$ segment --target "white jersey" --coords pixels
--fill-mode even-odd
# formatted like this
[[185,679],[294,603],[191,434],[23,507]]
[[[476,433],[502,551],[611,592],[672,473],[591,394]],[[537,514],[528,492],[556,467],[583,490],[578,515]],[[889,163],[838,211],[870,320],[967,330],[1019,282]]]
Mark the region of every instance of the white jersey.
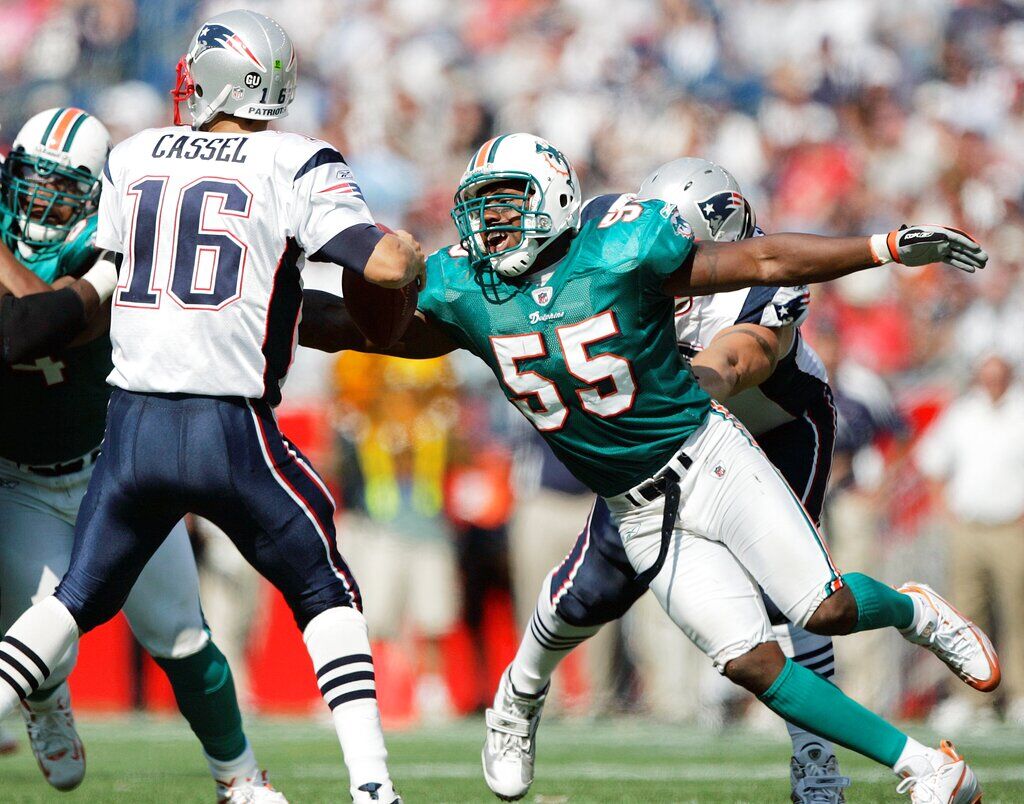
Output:
[[[756,287],[706,296],[678,299],[676,305],[676,329],[681,356],[688,361],[709,345],[718,332],[736,324],[749,323],[771,328],[800,324],[808,315],[809,293],[807,286],[793,287]],[[816,391],[817,383],[807,383],[808,377],[827,383],[827,374],[820,359],[797,331],[791,350],[778,364],[771,377],[759,386],[748,389],[730,398],[727,403],[728,408],[756,437],[803,414],[809,393]]]
[[[113,296],[111,330],[114,369],[107,381],[125,390],[262,398],[275,405],[295,350],[302,297],[301,271],[307,256],[327,260],[321,250],[327,245],[333,260],[360,271],[380,236],[353,176],[339,152],[325,142],[296,134],[271,131],[245,134],[221,134],[171,127],[145,130],[114,147],[104,171],[96,246],[123,254],[119,285]],[[340,248],[354,263],[336,257]]]

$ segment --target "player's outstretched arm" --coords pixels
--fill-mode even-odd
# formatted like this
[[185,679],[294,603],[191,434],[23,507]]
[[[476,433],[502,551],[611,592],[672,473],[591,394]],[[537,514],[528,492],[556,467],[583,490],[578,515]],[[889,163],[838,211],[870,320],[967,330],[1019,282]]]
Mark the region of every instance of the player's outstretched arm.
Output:
[[342,298],[323,291],[307,290],[303,293],[302,317],[299,329],[299,345],[331,353],[346,350],[390,355],[412,359],[429,359],[447,354],[458,348],[445,334],[431,324],[417,311],[401,340],[385,349],[370,343],[357,327],[347,309],[346,302]]
[[410,233],[400,230],[392,234],[387,234],[378,241],[363,270],[364,277],[369,281],[387,288],[400,288],[423,276],[425,269],[425,259],[420,245]]
[[[112,294],[117,282],[117,269],[114,261],[105,255],[81,278],[64,288],[55,290],[43,281],[44,291],[21,296],[7,294],[0,297],[0,359],[6,365],[20,363],[42,357],[66,347],[82,335]],[[106,318],[101,320],[101,328],[106,329]]]
[[764,383],[774,372],[779,360],[788,353],[793,343],[795,327],[791,325],[779,328],[771,328],[753,324],[737,324],[723,330],[716,335],[709,346],[697,354],[691,362],[693,374],[703,389],[715,399],[721,402],[747,389]]
[[776,285],[787,286],[818,283],[891,262],[912,266],[943,262],[970,273],[985,266],[989,257],[976,241],[959,230],[938,226],[918,225],[868,237],[834,238],[803,234],[779,234],[725,243],[703,241],[696,243],[688,259],[664,284],[664,291],[671,296],[701,295],[755,285]]

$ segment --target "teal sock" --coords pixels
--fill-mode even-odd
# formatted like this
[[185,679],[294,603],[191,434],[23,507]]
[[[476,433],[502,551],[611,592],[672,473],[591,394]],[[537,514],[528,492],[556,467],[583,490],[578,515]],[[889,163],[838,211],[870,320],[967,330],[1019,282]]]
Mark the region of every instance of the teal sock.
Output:
[[238,757],[245,751],[247,743],[242,727],[242,721],[235,693],[233,679],[227,660],[211,640],[204,648],[195,654],[181,659],[154,658],[170,681],[178,707],[202,745],[205,753],[216,760],[229,761]]
[[914,604],[910,597],[862,573],[850,573],[843,576],[845,582],[853,595],[857,605],[858,617],[852,632],[858,632],[888,627],[904,629],[912,625],[914,617]]
[[783,669],[773,684],[758,698],[783,719],[892,768],[899,758],[908,738],[897,729],[847,696],[827,680],[787,659]]

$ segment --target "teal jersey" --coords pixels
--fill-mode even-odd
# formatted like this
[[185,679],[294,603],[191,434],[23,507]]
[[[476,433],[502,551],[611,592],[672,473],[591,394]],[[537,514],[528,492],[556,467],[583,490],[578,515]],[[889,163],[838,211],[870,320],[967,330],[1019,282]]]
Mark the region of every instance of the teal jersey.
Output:
[[15,255],[21,263],[46,282],[51,283],[64,275],[79,276],[95,261],[99,253],[95,245],[97,216],[93,215],[79,223],[64,242],[52,248],[27,252],[10,235],[11,220],[9,216],[0,216],[0,236],[5,244]]
[[487,362],[507,396],[535,426],[569,470],[598,494],[612,497],[638,484],[662,467],[709,413],[709,399],[679,359],[673,318],[674,300],[661,290],[664,279],[680,267],[692,248],[692,233],[673,206],[660,201],[638,201],[625,197],[602,197],[594,201],[565,257],[547,270],[517,282],[490,281],[473,269],[460,246],[438,251],[428,259],[425,286],[418,301],[421,312],[458,344]]
[[[105,335],[86,344],[41,358],[31,363],[0,367],[0,457],[23,464],[44,465],[69,461],[93,450],[102,440],[110,389],[105,380],[112,368],[110,339]],[[95,233],[95,217],[91,217],[72,240],[45,254],[26,257],[15,247],[14,252],[19,261],[45,279],[79,272],[98,256],[92,244]]]

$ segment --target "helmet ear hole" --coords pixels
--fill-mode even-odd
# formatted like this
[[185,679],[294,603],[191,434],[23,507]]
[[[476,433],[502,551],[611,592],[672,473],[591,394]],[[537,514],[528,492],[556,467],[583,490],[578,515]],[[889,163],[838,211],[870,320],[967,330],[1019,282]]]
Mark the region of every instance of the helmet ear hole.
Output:
[[560,195],[559,200],[561,207],[564,208],[568,206],[570,200],[568,195],[564,193]]
[[202,85],[196,83],[195,88],[195,93],[199,98],[203,97],[203,90]]

